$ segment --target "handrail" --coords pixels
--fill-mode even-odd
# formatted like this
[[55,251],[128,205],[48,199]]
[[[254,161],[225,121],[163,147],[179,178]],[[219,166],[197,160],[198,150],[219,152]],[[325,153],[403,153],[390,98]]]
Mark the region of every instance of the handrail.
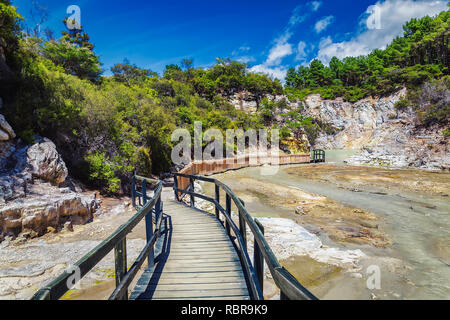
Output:
[[[216,179],[208,178],[197,176],[175,173],[174,176],[174,191],[177,199],[178,193],[182,192],[191,195],[191,206],[195,206],[194,198],[198,197],[214,204],[216,209],[216,218],[220,221],[220,212],[225,216],[225,227],[229,236],[232,229],[238,243],[238,251],[244,270],[246,274],[252,299],[259,300],[263,299],[264,260],[267,264],[275,283],[280,290],[281,294],[281,299],[302,300],[318,300],[315,296],[299,283],[297,279],[284,268],[280,264],[278,260],[264,237],[262,225],[249,214],[242,201],[233,193],[229,187]],[[195,180],[214,183],[216,187],[215,199],[194,192],[193,184]],[[254,237],[254,265],[252,264],[247,251],[247,239],[246,226],[248,225]],[[231,201],[232,199],[239,211],[239,229],[231,218]],[[178,177],[190,179],[190,188],[187,190],[178,189]],[[224,209],[220,203],[220,189],[226,192],[226,209]]]
[[[154,264],[154,246],[160,234],[161,222],[163,218],[161,196],[163,183],[161,181],[140,177],[135,175],[133,178],[133,204],[139,211],[127,222],[120,227],[109,237],[93,249],[78,261],[74,265],[72,272],[64,271],[61,275],[39,290],[32,298],[32,300],[56,300],[62,297],[75,283],[79,281],[91,270],[110,252],[115,248],[115,266],[116,288],[109,299],[128,299],[128,287],[146,258],[148,257],[149,266]],[[147,236],[147,243],[143,250],[131,268],[127,272],[126,241],[126,237],[136,226],[145,217]],[[146,191],[146,182],[152,183],[158,182],[152,198],[148,197]],[[142,181],[142,191],[138,193],[135,189],[136,185],[136,180]],[[139,202],[143,204],[141,207],[136,206],[135,196],[139,196]],[[153,213],[157,221],[155,231],[153,231]],[[78,279],[73,279],[74,271]]]
[[313,159],[312,157],[311,162],[316,163],[321,162],[325,162],[326,160],[326,154],[324,150],[320,149],[316,149],[312,151],[313,153]]

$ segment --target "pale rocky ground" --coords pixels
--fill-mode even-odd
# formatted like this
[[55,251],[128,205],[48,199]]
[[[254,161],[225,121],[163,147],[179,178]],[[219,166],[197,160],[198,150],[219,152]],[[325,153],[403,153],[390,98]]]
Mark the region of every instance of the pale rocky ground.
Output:
[[[68,266],[84,255],[104,238],[95,238],[94,234],[99,233],[108,228],[109,221],[99,219],[85,227],[83,225],[102,215],[102,211],[108,207],[99,210],[102,200],[93,192],[83,191],[79,184],[70,178],[65,164],[58,152],[54,143],[46,138],[36,137],[34,145],[26,145],[16,138],[14,131],[1,114],[0,117],[0,299],[29,299],[42,283],[57,276]],[[100,272],[111,260],[110,256],[88,279],[104,278],[104,272]],[[130,244],[130,258],[137,256],[135,248],[143,242],[133,240]],[[91,234],[82,239],[81,234],[89,230]],[[122,201],[116,204],[125,212]],[[102,235],[106,238],[114,229]],[[2,103],[0,98],[0,109]]]
[[[102,206],[95,212],[92,222],[82,225],[75,225],[71,228],[65,228],[59,232],[50,232],[41,237],[25,241],[19,239],[14,241],[6,240],[0,243],[0,300],[14,300],[29,299],[41,287],[58,276],[108,237],[131,218],[137,211],[132,207],[130,198],[101,198]],[[64,299],[107,299],[115,288],[114,269],[114,250],[80,281],[80,287],[68,292]],[[143,220],[127,237],[127,265],[131,266],[146,244],[145,224]],[[164,188],[162,196],[164,200],[173,198],[173,192],[171,188]]]
[[287,169],[287,173],[303,178],[335,185],[353,192],[371,192],[377,194],[383,194],[387,192],[411,192],[434,195],[446,198],[450,196],[450,173],[446,172],[439,172],[411,169],[395,170],[370,167],[346,166],[324,164],[326,165],[311,165],[306,167],[307,170],[301,170],[297,168],[291,168]]
[[[28,299],[45,283],[60,275],[64,270],[72,265],[115,231],[121,225],[131,218],[135,211],[131,206],[129,199],[105,199],[101,210],[97,211],[96,216],[92,223],[74,226],[72,230],[65,229],[57,233],[48,233],[42,237],[25,241],[13,241],[5,240],[0,245],[0,299]],[[86,288],[109,281],[114,283],[114,253],[112,252],[91,271],[81,282],[81,289]],[[128,265],[131,265],[139,254],[145,244],[145,232],[142,227],[137,229],[129,238],[127,243]]]

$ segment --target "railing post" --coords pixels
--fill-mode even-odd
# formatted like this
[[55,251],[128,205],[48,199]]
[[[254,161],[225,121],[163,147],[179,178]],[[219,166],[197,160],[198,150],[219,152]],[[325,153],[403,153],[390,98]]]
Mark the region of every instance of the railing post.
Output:
[[143,198],[142,203],[143,201],[142,206],[145,206],[147,202],[147,189],[146,180],[143,180],[142,183],[142,200]]
[[[256,240],[254,240],[254,266],[255,270],[260,286],[262,292],[263,292],[264,286],[264,258],[261,249],[258,244]],[[265,229],[264,231],[264,226],[261,224],[259,220],[255,219],[255,222],[263,235],[264,235]]]
[[220,189],[218,185],[215,185],[215,199],[217,202],[216,206],[215,204],[215,212],[217,220],[220,220],[220,213],[219,209],[217,204],[218,204],[220,203]]
[[[122,240],[116,245],[115,250],[115,273],[116,287],[118,286],[125,275],[127,271],[127,263],[126,242],[126,238]],[[121,299],[126,300],[128,299],[128,293],[126,292],[122,298],[121,296]]]
[[175,191],[178,189],[178,178],[175,174],[174,177],[174,188],[175,200],[178,201],[179,201],[178,192],[179,191]]
[[136,181],[135,174],[134,172],[132,179],[132,191],[131,189],[132,195],[132,204],[135,209],[136,205]]
[[[245,248],[244,249],[248,248],[247,247],[247,237],[246,226],[246,222],[242,213],[240,209],[239,210],[239,228],[241,235],[242,236]],[[245,204],[243,200],[239,199],[244,207],[245,207]]]
[[[190,181],[190,190],[191,192],[195,192],[194,180],[191,176]],[[195,207],[195,199],[194,195],[191,194],[190,197],[190,205],[191,207]]]
[[[226,197],[226,212],[228,217],[231,218],[231,199],[230,195],[227,194]],[[230,225],[227,218],[226,220],[225,218],[225,222],[226,230],[229,237],[231,235],[230,230]]]
[[[153,227],[152,210],[150,210],[145,217],[146,229],[146,235],[147,243],[150,242],[153,236]],[[154,249],[152,248],[148,256],[148,267],[150,268],[154,267]],[[157,203],[155,207],[155,211],[156,213],[160,210],[156,209],[160,207],[157,206],[161,203]]]

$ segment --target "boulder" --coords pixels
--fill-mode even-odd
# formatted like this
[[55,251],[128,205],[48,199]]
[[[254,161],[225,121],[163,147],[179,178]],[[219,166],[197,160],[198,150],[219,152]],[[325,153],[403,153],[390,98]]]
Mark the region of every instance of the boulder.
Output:
[[8,141],[10,139],[8,134],[7,133],[0,129],[0,141]]
[[297,206],[296,210],[295,211],[296,214],[299,215],[304,215],[305,213],[305,209],[301,206]]
[[[59,155],[53,142],[45,138],[39,138],[38,142],[32,146],[24,145],[18,140],[11,140],[4,142],[0,142],[0,203],[25,197],[27,194],[27,185],[33,184],[33,177],[39,179],[37,182],[41,181],[50,182],[59,186],[67,180],[68,172],[65,164],[60,155]],[[70,188],[79,192],[83,190],[77,188]],[[66,187],[71,187],[70,182]]]
[[67,230],[71,230],[73,225],[82,225],[92,220],[95,212],[101,204],[95,195],[84,195],[65,189],[60,189],[47,183],[45,183],[30,186],[29,195],[25,198],[8,203],[5,205],[0,206],[0,241],[5,237],[9,236],[14,238],[25,234],[34,237],[40,236],[48,232],[49,229],[59,230],[63,228]]
[[42,138],[39,142],[30,147],[27,152],[27,156],[30,173],[37,178],[55,183],[59,185],[65,181],[68,175],[68,170],[63,160],[58,152],[57,152],[55,144],[50,140],[46,138]]
[[1,113],[0,116],[0,141],[7,141],[16,137],[14,130],[12,128],[6,120],[4,116]]
[[[68,179],[68,170],[54,143],[46,138],[38,138],[35,144],[31,146],[25,145],[19,139],[15,139],[15,133],[4,117],[0,114],[0,242],[7,237],[16,238],[21,241],[40,236],[51,230],[73,230],[73,225],[84,224],[92,220],[100,202],[94,194],[86,195],[81,194],[82,190],[75,181]],[[64,183],[66,188],[58,188],[63,185]],[[33,177],[39,179],[35,181]]]

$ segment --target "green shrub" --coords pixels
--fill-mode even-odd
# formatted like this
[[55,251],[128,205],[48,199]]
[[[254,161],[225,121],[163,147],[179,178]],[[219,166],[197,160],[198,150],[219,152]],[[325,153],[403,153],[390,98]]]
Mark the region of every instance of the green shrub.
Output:
[[400,110],[406,109],[409,105],[409,101],[406,99],[402,99],[398,101],[394,104],[395,109]]
[[120,180],[115,174],[115,168],[106,157],[104,153],[95,152],[86,156],[85,160],[89,163],[89,177],[92,183],[93,183],[98,187],[106,190],[107,194],[114,194],[119,192],[120,188]]
[[444,129],[442,133],[444,137],[445,138],[446,138],[450,137],[450,128],[445,128],[447,129]]

